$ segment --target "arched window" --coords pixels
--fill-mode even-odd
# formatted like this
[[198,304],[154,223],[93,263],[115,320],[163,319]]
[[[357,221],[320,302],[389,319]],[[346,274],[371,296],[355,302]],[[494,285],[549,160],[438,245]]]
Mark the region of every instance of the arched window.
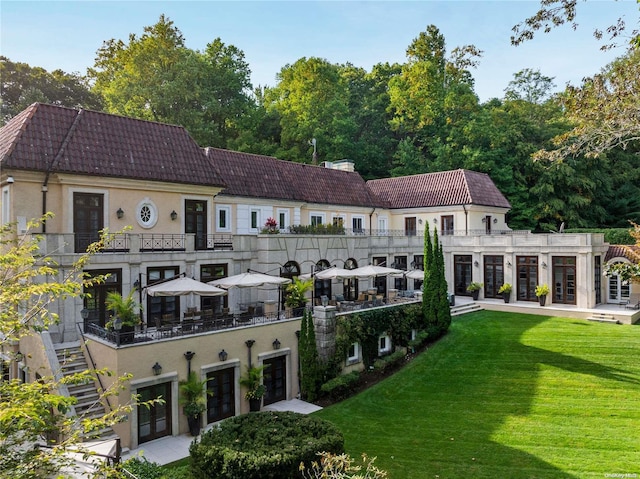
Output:
[[[629,283],[623,282],[617,274],[611,274],[608,278],[608,291],[607,296],[608,302],[614,303],[618,303],[626,301],[630,298],[630,287]],[[621,261],[614,261],[613,264],[617,263],[621,263]]]

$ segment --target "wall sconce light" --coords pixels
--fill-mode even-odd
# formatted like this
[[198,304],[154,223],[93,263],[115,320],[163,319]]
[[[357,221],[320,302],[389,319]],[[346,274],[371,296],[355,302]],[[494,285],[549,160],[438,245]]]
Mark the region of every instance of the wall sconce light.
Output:
[[174,221],[177,219],[177,215],[178,216],[176,211],[175,210],[171,210],[173,211],[170,214],[171,220]]
[[219,355],[219,360],[222,362],[226,361],[228,357],[228,353],[223,349],[219,352],[218,357]]
[[21,362],[24,360],[24,354],[22,353],[18,350],[15,355],[15,358],[16,362],[20,363]]
[[276,350],[280,349],[281,345],[281,342],[276,338],[272,343],[274,350]]
[[141,289],[141,284],[139,279],[136,279],[133,284],[134,289],[138,291],[142,290]]
[[7,183],[12,184],[14,183],[14,177],[12,176],[8,176],[7,179]]
[[188,362],[188,376],[190,376],[191,370],[191,361],[195,355],[197,353],[190,351],[188,351],[184,353],[184,356]]
[[161,374],[162,370],[162,366],[156,361],[152,368],[154,375],[157,376]]
[[541,264],[541,265],[543,268],[547,268],[547,266],[546,262],[543,261]]
[[300,330],[296,330],[295,333],[297,339],[298,339],[299,341],[301,332]]
[[509,261],[507,261],[507,265],[508,267],[512,267],[512,263]]
[[83,320],[84,320],[88,319],[89,315],[89,311],[87,308],[83,308],[80,312],[80,314]]
[[482,218],[482,223],[486,223],[487,218],[485,217]]
[[255,342],[255,340],[251,339],[245,341],[245,345],[247,346],[248,350],[248,364],[250,368],[252,363],[251,359],[251,349]]
[[438,221],[437,218],[434,218],[433,221],[434,224],[437,224]]
[[122,219],[124,216],[124,210],[123,212],[122,208],[118,208],[117,212],[116,210],[116,215],[118,219]]
[[497,224],[498,221],[497,218],[494,218],[493,221],[494,224]]
[[418,218],[418,224],[423,224],[423,221],[421,217],[419,220]]
[[479,262],[476,260],[477,261],[473,261],[475,262],[473,263],[475,267],[478,267],[479,266]]

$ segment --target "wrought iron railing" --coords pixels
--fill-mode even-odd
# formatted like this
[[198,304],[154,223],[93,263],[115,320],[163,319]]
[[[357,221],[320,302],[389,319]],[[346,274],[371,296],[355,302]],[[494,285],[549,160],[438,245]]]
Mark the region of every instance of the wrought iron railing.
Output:
[[143,252],[168,251],[185,251],[185,235],[179,234],[140,234],[140,251]]

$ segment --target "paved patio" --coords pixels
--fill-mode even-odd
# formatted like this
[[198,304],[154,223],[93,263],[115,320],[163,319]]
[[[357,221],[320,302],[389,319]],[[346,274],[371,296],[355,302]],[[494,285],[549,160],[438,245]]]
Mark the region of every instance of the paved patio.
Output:
[[[148,460],[162,465],[177,461],[186,457],[189,455],[189,447],[194,438],[189,434],[174,436],[170,436],[145,443],[138,448],[122,454],[123,461],[129,458],[143,456]],[[296,398],[291,400],[281,401],[262,408],[263,411],[291,411],[303,414],[309,414],[323,408]]]

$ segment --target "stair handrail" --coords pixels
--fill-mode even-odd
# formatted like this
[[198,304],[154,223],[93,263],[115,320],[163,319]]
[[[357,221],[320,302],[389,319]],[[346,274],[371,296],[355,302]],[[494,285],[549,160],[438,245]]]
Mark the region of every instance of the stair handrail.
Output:
[[[81,345],[83,344],[89,358],[90,364],[93,372],[97,370],[97,368],[92,356],[89,348],[88,343],[85,337],[84,332],[81,326],[82,322],[76,322],[82,341]],[[101,389],[103,393],[107,391],[106,390],[103,384],[100,374],[94,373],[99,383]],[[106,412],[111,412],[113,409],[108,395],[104,396],[106,404],[108,411]]]

